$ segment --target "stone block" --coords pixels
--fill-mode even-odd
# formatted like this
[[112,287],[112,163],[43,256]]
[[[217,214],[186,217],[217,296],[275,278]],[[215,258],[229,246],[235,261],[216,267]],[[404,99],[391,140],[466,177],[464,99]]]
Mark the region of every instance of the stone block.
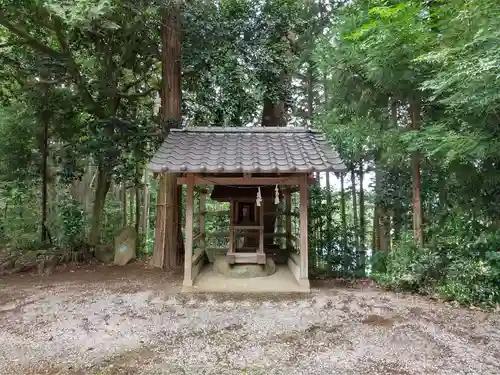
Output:
[[127,228],[123,228],[119,235],[115,238],[114,259],[114,264],[117,265],[123,266],[130,262],[131,260],[135,258],[136,252],[136,248],[137,234],[134,228],[130,227],[125,227]]

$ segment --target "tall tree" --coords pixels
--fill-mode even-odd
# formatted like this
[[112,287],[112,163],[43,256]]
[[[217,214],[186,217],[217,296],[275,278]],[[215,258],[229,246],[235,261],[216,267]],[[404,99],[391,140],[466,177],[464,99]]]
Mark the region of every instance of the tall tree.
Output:
[[[175,1],[165,9],[160,28],[162,47],[161,51],[162,63],[162,75],[161,116],[165,135],[172,129],[180,127],[182,119],[181,108],[181,1]],[[174,268],[180,264],[182,251],[181,220],[181,203],[182,191],[177,185],[177,174],[167,173],[165,177],[160,180],[160,194],[165,194],[165,200],[159,208],[156,224],[157,228],[153,256],[151,261],[153,266],[157,267]]]
[[141,144],[146,148],[145,135],[132,130],[132,122],[119,119],[138,98],[148,96],[151,91],[136,82],[148,82],[154,73],[152,68],[157,57],[155,43],[150,34],[151,16],[146,12],[136,12],[137,2],[102,2],[93,3],[77,0],[72,4],[39,3],[27,2],[21,8],[17,2],[5,0],[1,2],[0,24],[8,32],[8,40],[30,56],[34,54],[48,58],[53,62],[52,67],[77,94],[80,102],[88,115],[80,137],[73,132],[72,141],[78,138],[80,144],[73,148],[74,161],[79,159],[75,151],[81,151],[82,155],[91,155],[97,167],[96,187],[92,211],[92,224],[88,239],[91,246],[99,243],[101,232],[104,203],[117,167],[122,163],[124,154],[130,152],[130,148]]
[[360,245],[358,258],[358,271],[360,272],[360,276],[365,276],[366,258],[366,224],[365,219],[366,213],[365,204],[364,179],[364,163],[363,159],[360,159],[359,164],[359,171],[358,175],[359,177],[359,237]]

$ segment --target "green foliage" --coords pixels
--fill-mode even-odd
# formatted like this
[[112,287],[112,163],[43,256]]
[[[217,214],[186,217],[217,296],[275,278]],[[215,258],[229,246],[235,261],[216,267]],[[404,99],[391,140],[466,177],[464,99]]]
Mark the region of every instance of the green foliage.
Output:
[[374,279],[382,283],[398,289],[416,292],[422,291],[431,286],[439,276],[439,271],[441,267],[441,259],[434,250],[426,248],[419,248],[411,243],[405,242],[397,244],[389,254],[379,255],[375,257],[373,267],[375,271],[373,274]]
[[40,196],[30,188],[25,186],[14,184],[10,184],[8,190],[3,190],[0,199],[2,209],[2,215],[0,220],[3,231],[4,241],[14,248],[22,250],[27,250],[37,248],[40,244],[39,237],[39,217],[37,214],[37,210],[40,200]]
[[[498,94],[499,18],[491,9],[498,7],[497,1],[472,1],[454,0],[445,2],[387,1],[352,1],[344,5],[330,22],[328,30],[316,45],[314,57],[317,67],[324,72],[325,88],[330,94],[326,105],[318,114],[317,123],[325,130],[330,141],[336,145],[344,159],[353,164],[362,158],[377,171],[375,204],[391,224],[392,249],[388,252],[375,250],[372,260],[373,277],[379,282],[397,289],[433,293],[465,303],[498,304],[498,244],[496,230],[500,218],[497,200],[500,177],[498,166],[499,98]],[[413,177],[409,157],[413,153],[421,154],[421,190],[426,226],[426,245],[422,248],[413,246],[411,227]],[[411,107],[419,102],[420,130],[407,131],[413,125]]]
[[[500,288],[499,284],[500,276],[500,257],[498,251],[488,251],[485,256],[478,259],[469,255],[462,258],[453,259],[449,266],[444,280],[438,288],[439,293],[445,297],[455,300],[463,304],[481,304],[494,306],[500,303]],[[491,246],[498,246],[499,240],[498,235],[494,243],[488,244]]]
[[61,202],[61,205],[58,210],[58,222],[60,230],[59,240],[61,246],[72,248],[78,248],[84,244],[87,224],[87,220],[86,215],[80,203],[74,199],[69,198]]
[[112,196],[109,196],[105,204],[102,236],[102,243],[112,244],[114,243],[114,239],[123,225],[124,218],[123,215],[123,205],[121,201]]
[[[349,197],[342,198],[338,192],[328,192],[328,190],[317,185],[312,185],[309,190],[308,223],[308,237],[309,263],[310,273],[312,277],[333,277],[352,278],[364,276],[365,270],[360,269],[360,251],[366,251],[364,243],[360,248],[356,248],[355,231],[352,225],[352,210]],[[345,199],[349,212],[347,216],[349,222],[346,233],[342,227],[341,215],[339,216],[341,199]],[[331,217],[331,226],[329,229],[327,217]],[[331,204],[328,204],[327,195],[331,195]],[[296,216],[299,216],[297,211]]]
[[[16,181],[27,181],[34,178],[38,173],[38,165],[39,160],[36,151],[36,132],[34,117],[24,105],[20,104],[6,107],[0,107],[0,181],[6,183]],[[9,185],[4,185],[5,190],[9,188]]]
[[380,253],[375,255],[373,259],[373,278],[382,284],[398,290],[403,290],[431,294],[437,294],[444,298],[454,300],[464,304],[485,305],[494,306],[500,302],[500,256],[497,250],[500,245],[500,231],[486,228],[479,223],[472,222],[463,217],[454,216],[447,222],[454,225],[431,228],[433,241],[427,248],[418,248],[407,240],[398,242],[390,253]]
[[434,10],[436,25],[443,33],[438,48],[420,57],[420,61],[428,62],[434,66],[435,75],[425,82],[423,86],[434,94],[433,98],[455,110],[465,114],[477,114],[482,115],[497,112],[500,101],[500,95],[496,87],[500,67],[497,63],[500,57],[500,47],[497,40],[500,36],[500,20],[497,13],[490,10],[498,8],[498,2],[490,0],[459,1],[455,0],[443,4]]
[[[261,122],[264,104],[285,101],[289,124],[311,124],[324,130],[329,141],[334,144],[350,169],[362,165],[367,174],[376,174],[375,191],[365,191],[365,231],[368,239],[376,210],[392,225],[388,236],[393,248],[387,252],[375,251],[372,261],[373,277],[382,284],[398,289],[432,293],[464,303],[499,303],[499,243],[500,203],[499,122],[500,23],[497,0],[404,1],[394,0],[363,0],[337,2],[284,0],[224,0],[216,2],[182,2],[182,117],[188,125],[244,126]],[[41,216],[43,127],[48,121],[48,223],[55,246],[78,247],[88,234],[97,187],[93,175],[97,166],[105,173],[104,183],[112,186],[104,204],[102,241],[109,244],[125,221],[120,190],[139,187],[143,166],[160,142],[161,124],[152,112],[154,99],[161,86],[160,22],[168,2],[117,0],[18,1],[0,0],[0,240],[20,249],[38,247]],[[309,238],[311,275],[359,277],[362,254],[368,248],[366,239],[358,246],[360,220],[353,215],[352,191],[346,188],[346,196],[312,187],[310,199]],[[411,237],[414,180],[410,154],[421,156],[421,191],[426,227],[424,248],[414,246]],[[151,178],[151,198],[148,234],[140,234],[140,247],[151,254],[156,212],[157,183]],[[227,216],[206,216],[206,229],[213,232],[227,226]],[[209,210],[228,210],[228,206],[207,202]],[[417,115],[421,128],[408,131]],[[347,216],[340,217],[341,202],[345,203]],[[224,240],[218,239],[210,246],[224,246]]]

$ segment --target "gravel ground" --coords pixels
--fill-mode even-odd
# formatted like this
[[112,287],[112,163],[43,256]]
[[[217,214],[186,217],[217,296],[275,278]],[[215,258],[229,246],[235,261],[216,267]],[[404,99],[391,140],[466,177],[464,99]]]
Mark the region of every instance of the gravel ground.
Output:
[[180,295],[180,276],[146,269],[139,265],[131,265],[123,268],[93,267],[59,272],[49,277],[11,276],[0,281],[0,374],[65,374],[69,375],[156,374],[266,374],[320,374],[371,375],[382,374],[419,375],[500,374],[500,315],[462,308],[421,298],[388,293],[371,286],[344,287],[330,283],[316,284],[310,296],[208,295]]

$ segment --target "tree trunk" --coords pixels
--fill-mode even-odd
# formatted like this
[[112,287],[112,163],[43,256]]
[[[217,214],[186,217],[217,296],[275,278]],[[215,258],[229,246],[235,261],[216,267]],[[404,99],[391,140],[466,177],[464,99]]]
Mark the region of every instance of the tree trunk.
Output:
[[92,187],[97,171],[94,172],[92,166],[89,164],[85,169],[82,180],[80,181],[75,179],[71,183],[70,191],[72,199],[73,199],[81,204],[87,214],[91,216],[93,195]]
[[122,200],[122,207],[123,223],[123,227],[126,227],[128,222],[127,209],[127,192],[125,183],[123,183],[121,198]]
[[373,251],[388,251],[390,248],[390,221],[386,210],[385,203],[382,202],[383,180],[382,172],[378,156],[375,156],[375,191],[376,201],[373,228],[374,232]]
[[308,113],[308,117],[309,123],[306,125],[312,126],[313,122],[314,112],[314,90],[313,92],[314,84],[314,72],[313,67],[314,69],[312,62],[310,61],[308,66],[307,73],[307,99]]
[[[180,127],[182,119],[181,110],[181,36],[180,19],[181,15],[180,6],[181,1],[176,1],[166,9],[161,21],[162,67],[162,74],[163,82],[161,100],[161,115],[164,129],[166,133],[173,128]],[[183,248],[179,216],[181,200],[177,183],[177,175],[168,173],[162,182],[165,186],[163,187],[166,197],[164,214],[165,222],[160,221],[160,209],[157,214],[157,232],[155,236],[155,245],[151,263],[154,267],[173,268],[180,265],[179,249]],[[162,234],[167,238],[163,241],[157,237]],[[165,226],[163,231],[158,230],[161,225]],[[159,244],[164,244],[163,249]],[[164,254],[156,254],[160,251]]]
[[[327,240],[329,245],[329,249],[331,248],[332,236],[332,217],[333,213],[332,206],[332,193],[330,181],[330,172],[326,172],[327,207],[328,205],[327,224]],[[324,106],[325,110],[328,110],[328,85],[326,71],[323,71],[323,75],[322,79],[324,95]],[[320,9],[321,15],[321,19],[324,20],[323,9],[323,5]]]
[[[48,145],[49,131],[49,123],[51,119],[51,112],[49,108],[49,86],[45,83],[40,83],[38,89],[38,95],[42,102],[39,114],[40,126],[38,136],[41,165],[40,171],[42,179],[42,183],[41,222],[41,227],[40,238],[42,244],[46,244],[50,237],[47,226],[48,188],[48,165],[49,149]],[[44,68],[40,73],[43,82],[48,81],[48,73]]]
[[447,207],[448,209],[447,192],[447,186],[445,178],[441,175],[439,188],[438,203],[438,210],[439,220],[440,224],[444,224],[448,212]]
[[150,261],[150,264],[155,267],[161,268],[164,266],[165,250],[167,238],[166,231],[167,226],[166,219],[167,212],[166,208],[167,196],[167,187],[166,174],[163,173],[159,175],[159,189],[157,197],[156,217],[156,221],[154,245],[152,257]]
[[[397,241],[401,239],[401,234],[403,227],[404,222],[405,220],[404,215],[405,217],[405,212],[406,210],[398,204],[392,209],[394,210],[393,214],[392,223],[394,232],[393,237],[394,240]],[[391,247],[390,245],[389,248]]]
[[264,102],[261,122],[261,126],[266,127],[271,127],[275,126],[282,127],[286,126],[285,105],[284,101],[273,102],[271,99],[266,97],[264,100]]
[[330,172],[326,172],[326,188],[327,208],[328,206],[326,221],[327,221],[326,225],[327,231],[327,240],[329,248],[330,250],[332,238],[332,212],[333,214],[332,205],[332,198],[331,189],[330,176]]
[[141,224],[141,212],[140,197],[141,193],[140,186],[138,183],[135,188],[135,230],[137,234],[137,236],[139,236]]
[[[286,126],[285,105],[284,100],[273,101],[271,98],[266,96],[264,100],[263,110],[262,115],[261,126],[266,127],[278,126],[282,127]],[[267,214],[264,219],[264,233],[275,233],[276,215],[271,214]],[[277,210],[278,207],[271,201],[265,200],[267,201],[263,201],[263,208],[266,212],[270,213]],[[265,237],[265,247],[274,244],[274,238],[270,237]]]
[[355,165],[353,163],[351,166],[351,192],[352,202],[353,208],[352,206],[353,220],[354,244],[355,250],[356,260],[358,255],[360,250],[359,233],[358,210],[357,202],[356,181]]
[[372,243],[371,247],[372,249],[372,253],[373,253],[378,250],[380,250],[380,232],[378,227],[379,223],[379,214],[378,209],[376,204],[375,206],[373,218],[372,235]]
[[[291,70],[285,69],[269,78],[264,96],[261,123],[261,127],[273,127],[271,126],[284,127],[287,125],[287,105],[285,100],[288,96],[289,92],[286,88],[290,86],[292,78]],[[290,43],[288,48],[285,52],[284,58],[292,60],[294,54],[291,39],[287,30],[284,30],[279,38],[271,37],[273,42]],[[270,214],[265,216],[264,221],[264,233],[274,233],[276,224],[276,214]],[[278,206],[272,203],[263,201],[263,209],[267,212],[277,212]],[[265,237],[264,241],[266,246],[274,243],[274,238],[270,237]],[[275,91],[280,88],[278,92]]]
[[130,226],[132,226],[134,222],[134,212],[135,214],[134,203],[135,197],[133,188],[132,188],[128,190],[129,208],[129,219],[128,221]]
[[47,166],[47,219],[48,225],[47,223],[48,232],[47,232],[49,243],[53,243],[53,238],[61,238],[62,234],[62,228],[54,225],[57,221],[59,214],[58,210],[60,206],[59,201],[65,198],[61,193],[61,189],[58,189],[58,165],[53,155],[50,151],[50,141],[48,147],[49,148]]
[[94,184],[97,177],[97,169],[94,171],[91,165],[89,163],[88,169],[88,173],[86,173],[86,179],[84,179],[83,196],[85,211],[89,214],[91,213],[92,209],[93,187]]
[[358,268],[360,272],[360,276],[365,276],[366,258],[365,250],[366,248],[366,236],[365,213],[365,201],[363,184],[364,180],[364,166],[363,159],[361,159],[359,169],[359,228],[360,246],[358,262]]
[[47,223],[47,213],[48,191],[48,153],[49,155],[48,144],[49,130],[48,130],[50,118],[50,112],[45,109],[43,109],[41,117],[43,129],[42,134],[41,150],[42,162],[42,166],[41,170],[42,174],[42,209],[41,232],[41,240],[42,244],[46,244],[50,238]]
[[[413,237],[415,245],[419,246],[423,246],[424,242],[423,233],[423,217],[421,195],[421,173],[420,169],[421,165],[421,158],[419,152],[413,152],[411,156],[412,180],[413,202]],[[410,102],[411,130],[416,131],[420,129],[420,118],[421,114],[420,101],[419,99],[415,99]]]
[[344,272],[346,275],[349,270],[349,260],[350,258],[348,248],[348,231],[347,227],[346,206],[345,181],[344,172],[340,172],[340,182],[341,188],[340,195],[341,217],[343,247],[344,261]]
[[143,202],[142,227],[142,231],[144,234],[144,239],[146,242],[148,235],[149,212],[149,205],[150,201],[149,196],[148,173],[148,172],[147,168],[144,168],[144,182],[143,184],[144,188],[143,195],[144,193]]
[[111,179],[109,175],[103,167],[99,165],[98,167],[95,197],[93,204],[92,211],[92,216],[91,229],[89,235],[89,244],[94,247],[100,243],[100,239],[102,227],[103,219],[104,208],[106,196],[109,190],[110,186]]
[[[384,185],[384,178],[382,168],[380,161],[380,152],[377,151],[374,162],[375,166],[375,195],[376,199],[374,212],[373,231],[373,239],[372,248],[373,252],[378,251],[389,251],[391,246],[390,235],[390,219],[387,210],[387,202],[382,201]],[[390,98],[391,114],[390,112],[391,119],[390,126],[395,129],[398,125],[398,100],[395,98]],[[379,131],[384,131],[384,126]]]
[[[271,99],[266,97],[264,101],[261,126],[265,127],[270,126],[286,126],[285,107],[284,101],[273,102]],[[278,207],[270,200],[265,200],[261,203],[263,208],[268,214],[264,218],[264,233],[274,233],[276,224],[276,214],[271,214],[271,212],[275,211],[277,212]],[[264,237],[264,246],[266,247],[274,244],[274,237]]]
[[1,233],[5,235],[5,225],[7,220],[9,209],[9,198],[5,199],[5,204],[3,212],[3,219],[2,224],[0,228],[1,229]]

